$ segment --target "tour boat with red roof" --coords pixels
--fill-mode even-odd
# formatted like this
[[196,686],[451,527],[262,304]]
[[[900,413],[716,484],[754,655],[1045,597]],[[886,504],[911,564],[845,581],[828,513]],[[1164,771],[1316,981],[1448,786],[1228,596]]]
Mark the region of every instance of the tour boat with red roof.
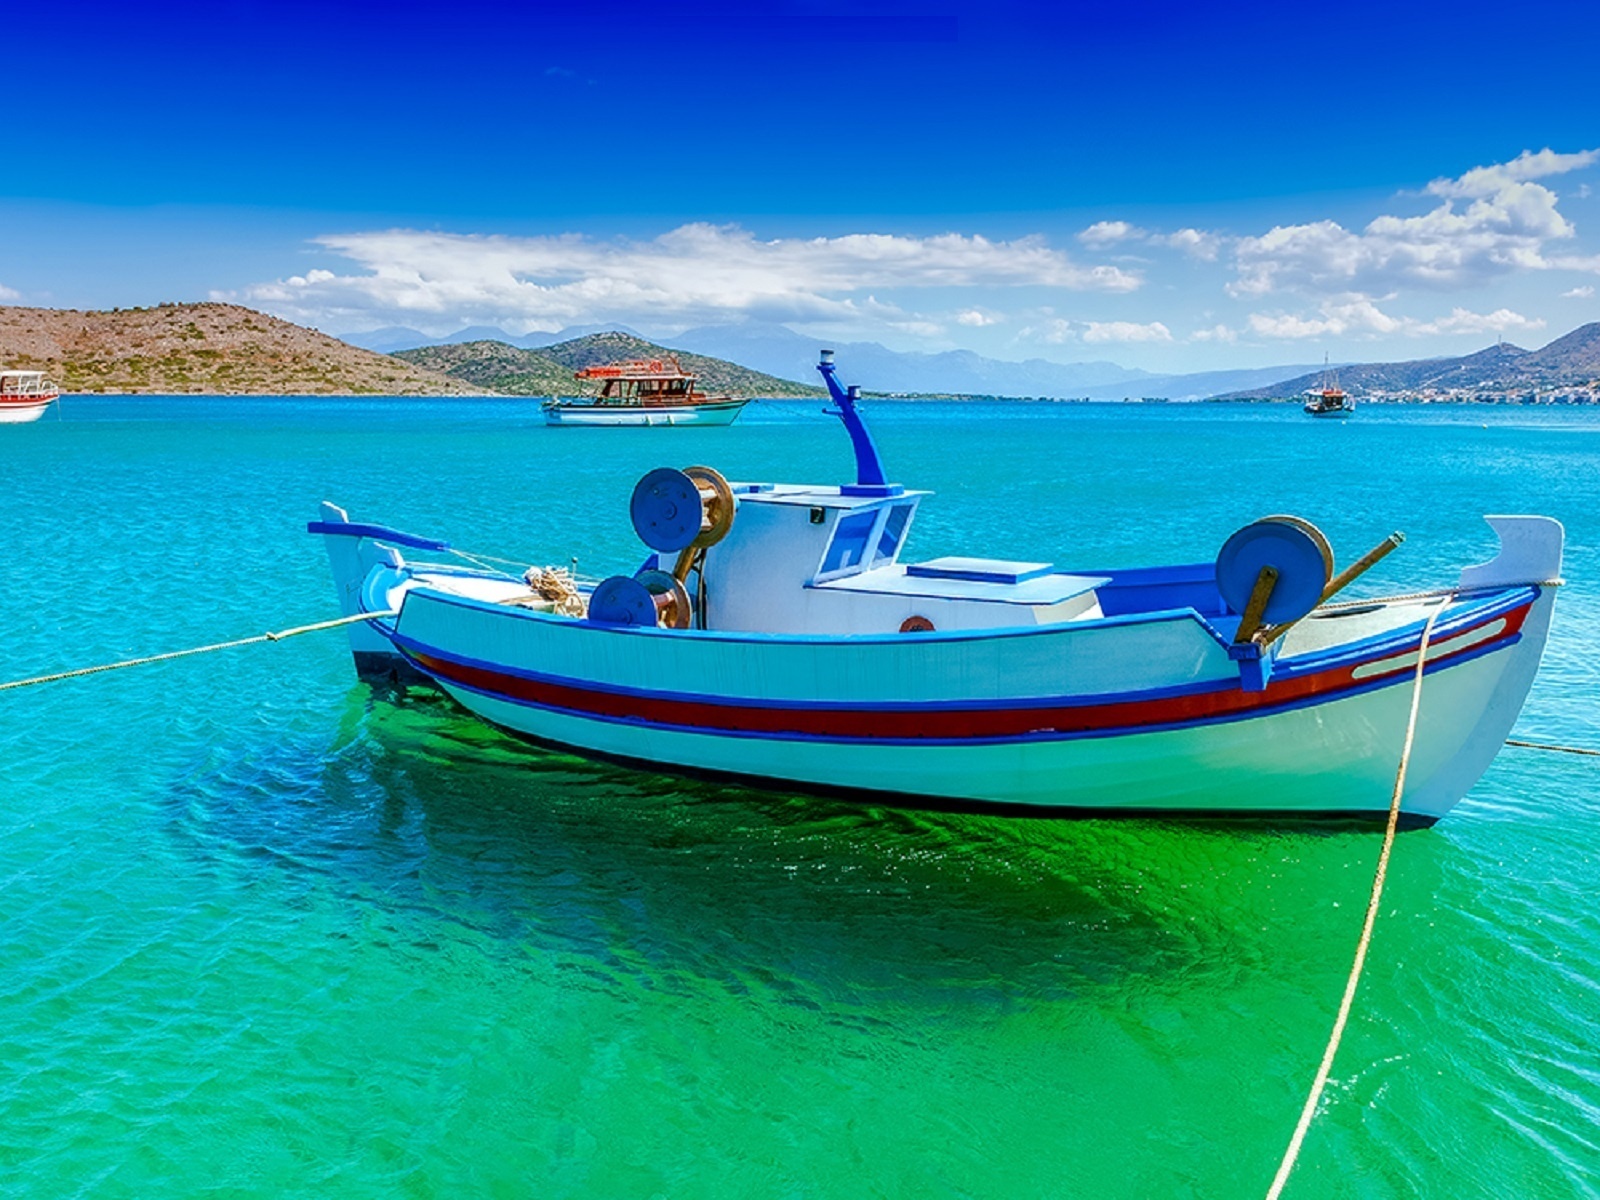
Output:
[[1414,695],[1419,698],[1402,817],[1425,824],[1449,811],[1491,763],[1517,718],[1541,660],[1560,577],[1564,530],[1547,516],[1488,516],[1502,547],[1494,560],[1386,597],[1342,601],[1339,590],[1404,540],[1396,533],[1338,573],[1327,540],[1309,521],[1271,515],[1228,535],[1214,561],[1104,569],[953,555],[908,562],[901,553],[927,494],[889,481],[858,406],[858,389],[841,387],[827,351],[819,368],[855,450],[856,478],[847,484],[730,483],[711,467],[657,468],[640,479],[630,498],[631,524],[648,551],[641,566],[591,582],[554,567],[503,572],[438,540],[356,520],[329,503],[307,529],[324,538],[344,614],[373,618],[350,628],[357,671],[365,677],[430,682],[485,721],[533,741],[632,764],[903,803],[1043,813],[1383,816],[1388,810]]
[[1303,411],[1315,417],[1343,417],[1353,415],[1355,403],[1339,386],[1336,374],[1326,365],[1319,385],[1307,391]]
[[28,370],[0,370],[0,423],[23,423],[38,420],[59,397],[58,387],[46,379],[43,372]]
[[599,382],[598,395],[572,398],[554,398],[543,405],[547,425],[605,425],[638,426],[694,424],[701,425],[731,425],[748,401],[728,395],[708,395],[696,389],[697,375],[684,371],[675,357],[654,360],[637,360],[585,367],[574,374],[578,382]]

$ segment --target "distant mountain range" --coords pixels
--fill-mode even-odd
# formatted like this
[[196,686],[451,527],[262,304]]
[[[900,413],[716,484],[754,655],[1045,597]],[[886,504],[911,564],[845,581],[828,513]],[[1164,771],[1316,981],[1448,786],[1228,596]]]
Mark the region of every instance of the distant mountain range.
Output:
[[622,332],[639,338],[643,335],[627,326],[615,323],[573,326],[554,333],[537,332],[517,337],[497,327],[485,326],[471,326],[437,339],[409,327],[391,326],[369,331],[341,335],[341,340],[351,345],[387,354],[418,348],[492,341],[523,349],[537,349],[597,332]]
[[771,376],[722,359],[661,346],[629,333],[607,329],[531,349],[519,347],[495,339],[441,344],[396,352],[391,356],[414,366],[443,374],[485,390],[512,395],[575,395],[582,391],[573,374],[585,367],[627,360],[676,358],[682,368],[698,377],[699,387],[711,394],[727,393],[744,397],[804,397],[824,394],[821,388]]
[[[1336,373],[1339,386],[1357,399],[1512,399],[1538,392],[1572,391],[1575,399],[1600,400],[1600,322],[1585,325],[1532,352],[1506,342],[1463,357],[1339,366]],[[1322,371],[1313,371],[1274,384],[1220,394],[1216,399],[1255,399],[1296,398],[1307,390],[1321,385]]]
[[1009,363],[962,350],[933,353],[897,352],[873,342],[826,342],[797,333],[781,325],[749,323],[696,328],[674,336],[671,341],[688,349],[742,362],[774,375],[799,380],[815,379],[818,349],[826,346],[835,350],[844,376],[870,392],[1054,396],[1081,395],[1085,388],[1098,384],[1116,385],[1147,378],[1148,374],[1103,361],[1063,364],[1037,359]]
[[[573,371],[595,363],[675,355],[707,391],[771,397],[820,395],[813,368],[822,342],[776,325],[702,327],[672,338],[670,348],[613,325],[512,338],[497,329],[475,329],[392,354],[374,352],[239,306],[206,302],[97,313],[0,305],[0,361],[12,367],[46,369],[70,392],[197,392],[210,393],[452,395],[486,391],[516,395],[573,394]],[[869,393],[1018,396],[1106,399],[1295,399],[1321,381],[1321,370],[1308,365],[1169,375],[1130,371],[1111,363],[1001,362],[964,351],[911,355],[864,343],[834,343],[845,378]],[[1343,364],[1335,367],[1341,385],[1357,399],[1600,403],[1600,326],[1599,322],[1582,326],[1534,351],[1503,343],[1466,356],[1387,363]],[[397,327],[360,336],[371,346],[423,336]]]
[[[984,395],[1116,399],[1156,396],[1178,400],[1202,399],[1229,390],[1259,387],[1311,369],[1309,364],[1187,374],[1153,374],[1104,361],[1064,364],[1037,358],[1019,362],[998,360],[967,351],[924,353],[894,351],[874,342],[831,342],[848,379],[875,393]],[[813,385],[818,351],[825,343],[779,324],[748,322],[692,329],[665,339],[680,350],[736,363],[775,378]],[[599,332],[619,332],[642,338],[635,329],[614,325],[572,327],[557,333],[535,333],[518,337],[494,327],[469,327],[443,338],[430,338],[416,330],[396,326],[344,336],[352,344],[389,353],[419,348],[493,341],[514,348],[537,350]]]

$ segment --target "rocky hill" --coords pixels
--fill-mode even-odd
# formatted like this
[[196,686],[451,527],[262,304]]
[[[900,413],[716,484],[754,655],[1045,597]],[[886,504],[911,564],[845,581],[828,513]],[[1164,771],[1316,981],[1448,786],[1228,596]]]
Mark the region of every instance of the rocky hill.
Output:
[[1600,380],[1600,322],[1585,325],[1535,351],[1530,352],[1517,360],[1516,371],[1525,378],[1545,377],[1557,384],[1575,384],[1580,382]]
[[0,365],[20,369],[43,369],[68,393],[353,394],[435,395],[470,394],[478,391],[467,382],[352,346],[324,334],[239,306],[215,302],[108,311],[88,311],[0,307]]
[[420,368],[448,375],[482,390],[511,395],[574,395],[578,390],[572,370],[540,353],[492,340],[479,340],[398,351],[389,356]]
[[523,349],[492,340],[426,347],[394,353],[394,358],[507,394],[542,395],[572,395],[594,390],[592,385],[582,389],[572,376],[581,368],[624,360],[676,358],[684,370],[698,376],[699,387],[710,394],[726,393],[744,397],[805,397],[822,395],[824,390],[758,372],[725,360],[674,350],[626,333],[605,330],[534,350]]
[[[1590,323],[1534,351],[1503,343],[1463,357],[1339,366],[1337,373],[1338,384],[1354,398],[1371,400],[1433,399],[1438,400],[1516,400],[1547,394],[1583,403],[1600,401],[1600,323]],[[1319,371],[1260,388],[1225,394],[1215,399],[1293,399],[1320,383]]]

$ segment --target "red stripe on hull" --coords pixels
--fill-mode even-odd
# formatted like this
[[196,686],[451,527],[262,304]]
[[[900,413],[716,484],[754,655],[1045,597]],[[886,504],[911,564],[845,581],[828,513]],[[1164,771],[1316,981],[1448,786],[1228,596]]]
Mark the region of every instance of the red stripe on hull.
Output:
[[[1234,685],[1196,694],[1085,705],[1052,704],[1003,708],[935,708],[924,706],[857,708],[778,707],[639,694],[620,694],[575,684],[533,679],[449,661],[412,649],[405,654],[436,678],[511,700],[586,716],[721,733],[797,735],[839,740],[959,740],[1104,733],[1243,717],[1316,698],[1333,699],[1337,693],[1412,672],[1414,662],[1357,681],[1352,675],[1358,663],[1307,676],[1273,681],[1264,692],[1246,692]],[[1532,604],[1451,634],[1454,638],[1502,618],[1506,627],[1493,638],[1428,660],[1432,664],[1499,645],[1518,634]],[[1414,642],[1406,650],[1387,649],[1370,662],[1415,651]]]

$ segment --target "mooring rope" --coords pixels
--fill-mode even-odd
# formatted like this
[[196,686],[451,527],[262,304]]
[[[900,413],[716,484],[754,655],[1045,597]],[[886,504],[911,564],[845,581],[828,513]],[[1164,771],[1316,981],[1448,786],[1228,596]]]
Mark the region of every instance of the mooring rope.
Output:
[[189,648],[171,652],[1,683],[0,691],[15,689],[67,679],[265,642],[273,642],[313,632],[371,620],[396,616],[398,609],[358,614],[235,640]]
[[1317,1074],[1304,1105],[1297,1125],[1267,1195],[1267,1200],[1278,1199],[1294,1167],[1329,1076],[1353,1003],[1374,928],[1397,828],[1405,782],[1418,717],[1427,650],[1435,621],[1448,605],[1448,600],[1430,615],[1422,631],[1405,736],[1389,809],[1384,839],[1377,864],[1363,926],[1338,1013]]
[[1505,744],[1510,746],[1566,753],[1578,755],[1600,757],[1600,750],[1555,744],[1512,739],[1507,739]]

